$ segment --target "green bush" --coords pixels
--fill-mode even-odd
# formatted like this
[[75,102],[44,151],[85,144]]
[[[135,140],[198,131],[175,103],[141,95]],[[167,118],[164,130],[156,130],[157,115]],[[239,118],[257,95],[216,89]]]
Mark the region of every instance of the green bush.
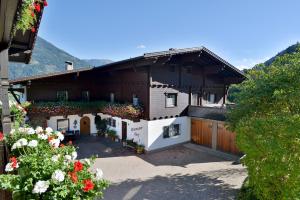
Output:
[[240,92],[236,97],[236,106],[228,113],[228,120],[230,128],[237,133],[237,142],[239,147],[246,155],[242,161],[247,167],[249,178],[249,187],[254,194],[258,199],[276,200],[287,199],[298,199],[300,195],[300,167],[299,163],[300,159],[300,79],[299,75],[300,69],[300,50],[293,54],[288,54],[280,57],[269,67],[265,70],[251,72],[248,80],[240,85]]

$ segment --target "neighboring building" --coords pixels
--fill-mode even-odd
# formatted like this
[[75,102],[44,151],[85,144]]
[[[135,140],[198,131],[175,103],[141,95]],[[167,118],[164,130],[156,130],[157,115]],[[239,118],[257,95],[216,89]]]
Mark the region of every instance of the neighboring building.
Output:
[[[200,48],[172,49],[165,51],[145,54],[141,56],[105,65],[100,67],[76,69],[72,68],[71,63],[67,63],[67,71],[51,74],[11,80],[9,84],[22,86],[24,92],[23,97],[32,102],[65,100],[70,101],[94,101],[103,100],[121,103],[130,102],[135,105],[142,105],[144,109],[143,115],[139,121],[120,118],[116,116],[109,116],[104,113],[98,113],[103,118],[109,118],[111,127],[116,130],[120,138],[133,138],[140,143],[144,144],[148,151],[180,143],[191,141],[191,119],[201,118],[215,120],[224,120],[228,87],[232,84],[241,83],[245,78],[242,72],[204,47]],[[76,119],[76,129],[83,132],[83,126],[82,120],[87,120],[85,124],[89,125],[89,130],[92,134],[96,132],[94,121],[95,116],[91,113],[86,113],[82,115],[58,116],[49,116],[47,123],[54,129],[58,128],[58,123],[63,123],[63,119],[68,119],[67,125],[69,130],[75,129],[72,124]]]

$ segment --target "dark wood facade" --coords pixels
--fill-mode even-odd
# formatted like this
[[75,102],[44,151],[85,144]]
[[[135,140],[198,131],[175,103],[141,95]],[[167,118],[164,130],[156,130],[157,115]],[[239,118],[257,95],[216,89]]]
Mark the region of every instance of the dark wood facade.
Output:
[[[82,91],[89,91],[90,101],[99,100],[110,100],[111,93],[113,93],[115,101],[120,103],[133,101],[133,96],[137,97],[145,110],[145,119],[158,119],[188,115],[187,114],[188,105],[205,106],[209,94],[214,94],[214,103],[220,105],[225,103],[228,86],[232,83],[239,83],[245,78],[237,69],[226,66],[228,64],[221,61],[202,49],[198,49],[179,53],[160,52],[153,55],[144,56],[115,63],[100,67],[79,71],[74,70],[72,73],[62,73],[58,75],[49,76],[35,77],[11,81],[12,84],[21,84],[27,86],[27,101],[56,101],[57,97],[57,91],[68,91],[68,100],[73,101],[77,101],[82,100]],[[166,95],[175,94],[177,98],[175,107],[166,107]]]

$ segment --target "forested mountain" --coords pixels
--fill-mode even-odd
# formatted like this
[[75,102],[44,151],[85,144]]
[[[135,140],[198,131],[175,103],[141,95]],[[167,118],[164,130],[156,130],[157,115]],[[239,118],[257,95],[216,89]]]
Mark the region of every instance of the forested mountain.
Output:
[[112,61],[105,59],[98,59],[82,60],[73,56],[45,40],[40,37],[38,37],[34,48],[31,61],[29,65],[17,63],[9,63],[9,75],[10,79],[12,79],[40,74],[43,74],[65,70],[65,61],[70,61],[74,63],[74,68],[80,68],[90,66],[100,66],[107,63],[112,62]]

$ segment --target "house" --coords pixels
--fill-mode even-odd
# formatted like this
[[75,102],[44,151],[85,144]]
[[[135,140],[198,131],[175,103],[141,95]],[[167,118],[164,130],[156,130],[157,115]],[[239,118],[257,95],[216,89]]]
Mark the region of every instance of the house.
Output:
[[[167,51],[148,53],[141,56],[108,64],[100,67],[90,67],[73,70],[72,63],[66,62],[66,71],[44,75],[22,78],[10,81],[12,88],[18,87],[23,93],[23,99],[34,103],[45,102],[56,102],[60,100],[75,102],[96,102],[102,100],[113,103],[130,103],[136,106],[140,105],[143,109],[143,114],[137,119],[126,118],[120,114],[115,115],[111,112],[93,111],[89,113],[82,113],[52,114],[48,113],[45,123],[54,129],[64,128],[70,130],[77,130],[83,133],[96,133],[95,116],[98,115],[102,118],[107,118],[111,129],[115,130],[121,139],[133,139],[139,143],[145,145],[145,149],[149,151],[158,149],[192,140],[198,129],[195,120],[206,119],[212,123],[224,120],[224,114],[226,110],[226,100],[228,88],[231,84],[241,83],[245,78],[244,74],[236,68],[206,48],[202,47],[199,48],[171,49]],[[216,148],[215,142],[209,142],[208,146]],[[209,141],[217,137],[210,133]],[[214,129],[212,125],[207,124],[207,129]],[[200,125],[204,131],[205,123]]]

